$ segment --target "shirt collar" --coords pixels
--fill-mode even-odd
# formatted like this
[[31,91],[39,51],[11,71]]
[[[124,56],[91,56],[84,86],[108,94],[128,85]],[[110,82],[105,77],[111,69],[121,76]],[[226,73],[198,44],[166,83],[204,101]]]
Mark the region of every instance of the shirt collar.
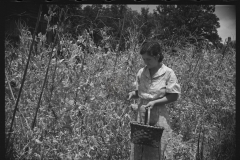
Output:
[[[159,77],[159,76],[163,75],[166,71],[166,67],[163,63],[161,67],[162,68],[159,68],[157,72],[154,74],[153,78]],[[149,78],[151,78],[149,70],[146,65],[144,68],[143,74]]]

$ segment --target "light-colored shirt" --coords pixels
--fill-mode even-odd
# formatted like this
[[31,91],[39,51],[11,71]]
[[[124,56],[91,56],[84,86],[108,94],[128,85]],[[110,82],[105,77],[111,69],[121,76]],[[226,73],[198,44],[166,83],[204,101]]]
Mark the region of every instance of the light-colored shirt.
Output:
[[[139,106],[144,105],[145,105],[150,101],[158,99],[163,97],[168,93],[176,93],[180,94],[181,93],[181,89],[176,76],[173,70],[163,64],[162,65],[161,67],[151,78],[149,69],[146,67],[140,69],[137,74],[136,83],[136,88],[138,91],[138,95],[140,99]],[[162,119],[165,118],[169,126],[169,116],[166,108],[164,104],[160,106],[155,106],[151,109],[150,120],[150,125],[164,126],[168,125],[166,124],[162,124],[164,123]],[[139,122],[139,118],[144,118],[140,115],[138,115],[138,120]]]

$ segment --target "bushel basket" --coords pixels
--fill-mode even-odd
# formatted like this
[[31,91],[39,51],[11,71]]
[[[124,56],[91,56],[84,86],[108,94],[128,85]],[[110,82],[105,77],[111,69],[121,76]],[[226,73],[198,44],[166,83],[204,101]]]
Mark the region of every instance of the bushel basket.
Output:
[[145,125],[135,121],[131,122],[130,121],[131,133],[131,142],[135,144],[138,144],[145,145],[157,148],[159,148],[160,143],[162,134],[164,129],[163,127],[154,126],[150,126],[149,124],[150,118],[150,108],[148,109],[147,124]]

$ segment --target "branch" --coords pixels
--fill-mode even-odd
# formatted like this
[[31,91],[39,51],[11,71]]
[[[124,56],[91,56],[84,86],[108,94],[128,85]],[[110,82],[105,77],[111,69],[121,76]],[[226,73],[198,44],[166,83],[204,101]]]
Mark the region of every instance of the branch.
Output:
[[22,90],[25,80],[26,76],[29,63],[30,62],[31,54],[33,47],[35,37],[39,23],[41,17],[42,9],[42,5],[40,5],[38,16],[38,19],[36,24],[35,29],[33,36],[32,41],[29,52],[27,63],[25,68],[23,77],[20,88],[17,99],[14,110],[11,124],[9,132],[9,134],[6,145],[6,150],[8,147],[8,146],[11,135],[12,130],[15,117],[16,112],[17,110],[18,102],[19,104],[20,97]]
[[117,18],[105,16],[100,16],[98,17],[106,18],[110,18],[120,20],[120,18]]
[[99,9],[96,17],[94,21],[95,22],[99,15]]
[[85,18],[85,16],[76,15],[73,15],[66,17],[65,21],[66,20],[70,17],[78,17]]

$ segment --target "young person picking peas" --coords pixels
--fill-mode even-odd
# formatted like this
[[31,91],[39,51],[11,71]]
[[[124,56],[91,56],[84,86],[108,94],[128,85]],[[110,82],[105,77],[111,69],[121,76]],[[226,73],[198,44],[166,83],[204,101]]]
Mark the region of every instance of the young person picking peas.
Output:
[[[163,58],[162,49],[159,43],[155,41],[148,41],[143,44],[140,53],[144,62],[146,66],[138,71],[136,81],[136,90],[129,93],[128,99],[135,99],[140,98],[140,103],[138,104],[140,111],[138,114],[137,119],[138,122],[142,122],[145,118],[144,119],[146,109],[149,108],[151,109],[150,118],[150,126],[161,126],[165,128],[162,135],[160,147],[159,148],[155,148],[148,146],[143,145],[131,144],[131,151],[130,160],[140,160],[138,159],[146,160],[173,159],[173,154],[170,145],[172,134],[172,129],[170,128],[169,117],[165,104],[167,104],[176,101],[179,97],[181,90],[176,76],[173,70],[162,63]],[[136,111],[137,109],[132,108]]]

